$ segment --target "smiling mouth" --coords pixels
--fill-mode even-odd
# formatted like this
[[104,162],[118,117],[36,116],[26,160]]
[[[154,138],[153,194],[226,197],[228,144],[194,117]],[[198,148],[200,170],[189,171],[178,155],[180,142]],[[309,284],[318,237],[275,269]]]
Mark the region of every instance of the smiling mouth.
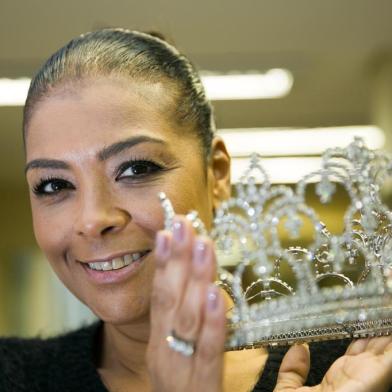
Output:
[[150,250],[146,250],[146,251],[131,253],[118,257],[108,260],[97,262],[85,263],[89,269],[99,271],[105,271],[118,270],[130,265],[131,264],[137,262],[150,252]]

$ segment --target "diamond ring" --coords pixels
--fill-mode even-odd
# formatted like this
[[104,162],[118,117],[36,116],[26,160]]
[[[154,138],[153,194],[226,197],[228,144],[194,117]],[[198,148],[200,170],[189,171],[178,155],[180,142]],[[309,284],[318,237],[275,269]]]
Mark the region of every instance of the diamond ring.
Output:
[[183,339],[177,336],[173,329],[170,335],[166,336],[166,340],[170,349],[187,357],[191,357],[194,354],[195,350],[195,343],[191,341]]

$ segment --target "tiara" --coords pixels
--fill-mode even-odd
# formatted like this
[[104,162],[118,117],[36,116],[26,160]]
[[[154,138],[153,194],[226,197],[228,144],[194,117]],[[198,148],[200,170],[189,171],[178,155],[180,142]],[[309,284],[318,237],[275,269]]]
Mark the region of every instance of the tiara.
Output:
[[[220,267],[218,285],[223,287],[233,299],[233,306],[227,314],[227,349],[240,349],[250,347],[282,345],[323,340],[388,335],[392,330],[392,213],[381,200],[381,188],[392,171],[392,158],[385,153],[369,150],[359,137],[345,148],[328,149],[322,155],[320,169],[305,176],[293,186],[272,185],[262,165],[262,159],[255,154],[251,157],[249,166],[235,186],[234,196],[222,203],[215,213],[212,229],[208,231],[194,210],[187,215],[198,234],[207,235],[214,240],[219,265],[225,257],[235,261],[231,270]],[[341,233],[332,234],[320,219],[315,208],[307,204],[306,193],[311,183],[320,205],[331,204],[332,198],[338,197],[338,187],[344,189],[348,197],[348,206],[343,216]],[[165,216],[165,228],[171,230],[175,213],[169,199],[161,192],[160,197]],[[311,240],[305,245],[297,245],[304,228],[311,232]]]

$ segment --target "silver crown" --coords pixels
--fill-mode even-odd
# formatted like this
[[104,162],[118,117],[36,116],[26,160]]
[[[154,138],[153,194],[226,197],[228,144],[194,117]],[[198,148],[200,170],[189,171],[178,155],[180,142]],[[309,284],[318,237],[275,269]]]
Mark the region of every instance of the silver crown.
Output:
[[[199,233],[208,235],[215,241],[218,257],[236,257],[236,263],[233,271],[220,270],[220,280],[216,283],[223,287],[232,297],[234,305],[227,317],[229,333],[226,344],[227,350],[268,345],[277,345],[321,340],[386,335],[392,333],[392,213],[380,200],[380,187],[392,172],[392,158],[386,154],[367,149],[361,139],[357,138],[346,148],[327,149],[323,155],[320,170],[306,175],[292,188],[288,186],[272,186],[258,156],[252,155],[249,167],[235,187],[235,196],[224,202],[216,212],[212,230],[208,233],[195,211],[187,215]],[[316,182],[315,191],[321,202],[325,204],[330,202],[339,184],[345,188],[350,200],[349,205],[344,216],[344,229],[340,235],[332,235],[320,220],[315,210],[306,204],[304,195],[310,182]],[[284,247],[282,240],[282,225],[291,239],[298,237],[305,222],[313,230],[313,241],[306,247]],[[165,214],[165,228],[171,230],[174,211],[170,202],[164,194],[159,194]],[[254,281],[244,286],[244,272],[253,270]],[[291,278],[285,278],[287,267],[293,272]]]

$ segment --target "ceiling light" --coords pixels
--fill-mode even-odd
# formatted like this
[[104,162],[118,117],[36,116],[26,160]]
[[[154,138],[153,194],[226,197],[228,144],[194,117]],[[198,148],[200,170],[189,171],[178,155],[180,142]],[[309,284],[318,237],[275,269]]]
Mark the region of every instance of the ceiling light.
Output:
[[378,149],[383,147],[385,143],[385,136],[382,130],[375,126],[345,126],[343,127],[334,127],[306,129],[257,128],[235,129],[224,129],[218,130],[218,134],[222,136],[227,146],[229,153],[235,157],[245,157],[255,152],[263,156],[321,155],[324,150],[328,148],[339,147],[346,147],[357,136],[362,138],[369,149]]
[[[293,82],[292,74],[288,71],[283,69],[272,69],[264,73],[230,74],[221,75],[215,74],[201,74],[202,82],[206,90],[207,97],[211,100],[231,100],[277,98],[283,97],[290,92]],[[29,78],[12,79],[0,78],[0,106],[23,106],[25,102],[30,82]]]
[[205,88],[208,99],[213,100],[233,100],[256,99],[281,98],[287,95],[290,91],[293,84],[293,79],[292,75],[288,70],[282,69],[272,69],[264,73],[234,74],[201,74],[202,82]]
[[12,79],[0,78],[0,106],[23,106],[25,102],[30,83],[30,79],[28,78]]

